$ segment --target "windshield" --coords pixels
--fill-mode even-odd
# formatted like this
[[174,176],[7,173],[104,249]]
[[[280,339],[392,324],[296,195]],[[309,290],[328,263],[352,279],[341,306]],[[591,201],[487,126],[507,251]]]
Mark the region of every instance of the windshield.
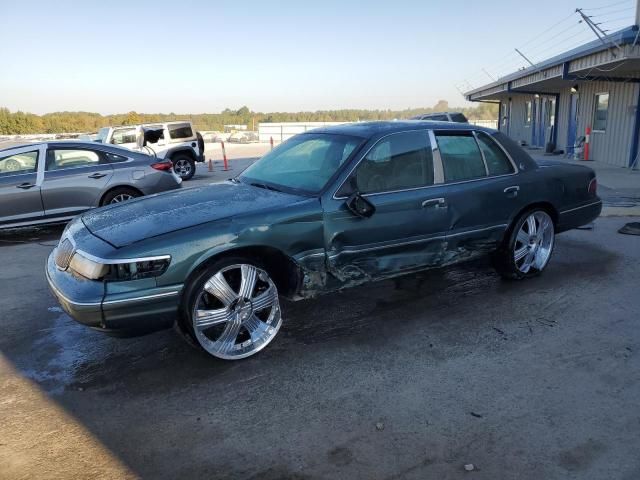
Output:
[[344,164],[357,147],[365,140],[361,138],[331,134],[302,134],[291,138],[267,154],[243,172],[239,179],[244,182],[264,186],[297,190],[313,194],[320,192],[342,164]]
[[101,143],[106,143],[107,137],[108,137],[109,129],[108,127],[104,127],[98,130],[96,141],[103,142]]

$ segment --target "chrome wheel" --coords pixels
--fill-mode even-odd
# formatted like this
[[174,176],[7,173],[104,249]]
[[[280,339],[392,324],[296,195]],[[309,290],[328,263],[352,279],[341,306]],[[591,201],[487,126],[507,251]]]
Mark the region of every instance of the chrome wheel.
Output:
[[17,171],[22,169],[21,165],[17,160],[13,159],[10,159],[5,162],[5,168],[3,168],[7,171]]
[[528,216],[518,231],[513,250],[513,256],[516,266],[520,272],[527,273],[532,269],[540,271],[544,269],[551,255],[554,244],[554,226],[551,218],[545,211],[535,211]]
[[271,342],[280,328],[282,321],[276,286],[265,271],[249,264],[235,264],[222,269],[206,281],[196,299],[192,313],[192,325],[197,341],[210,354],[223,359],[241,359],[257,353]]
[[178,159],[174,164],[174,169],[175,173],[182,177],[186,177],[190,175],[192,169],[191,164],[188,160],[184,159]]
[[122,193],[117,195],[108,203],[112,204],[119,203],[135,198],[132,194]]

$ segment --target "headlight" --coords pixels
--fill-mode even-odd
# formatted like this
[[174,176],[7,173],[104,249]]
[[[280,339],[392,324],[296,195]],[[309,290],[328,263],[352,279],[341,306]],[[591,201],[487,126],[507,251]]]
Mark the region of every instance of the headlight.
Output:
[[83,277],[94,280],[119,281],[124,281],[155,277],[162,275],[168,267],[171,259],[170,255],[133,259],[102,259],[92,256],[81,251],[76,251],[71,260],[69,268]]
[[69,266],[70,269],[86,278],[95,280],[100,279],[107,273],[109,269],[108,265],[95,261],[86,257],[77,251],[72,257]]

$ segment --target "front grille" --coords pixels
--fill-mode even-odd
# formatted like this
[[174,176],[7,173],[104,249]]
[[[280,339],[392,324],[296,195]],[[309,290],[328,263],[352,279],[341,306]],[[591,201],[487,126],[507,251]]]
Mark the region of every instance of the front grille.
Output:
[[55,262],[57,267],[62,270],[66,270],[68,267],[72,256],[74,252],[74,246],[72,242],[67,238],[63,239],[56,249],[55,258]]

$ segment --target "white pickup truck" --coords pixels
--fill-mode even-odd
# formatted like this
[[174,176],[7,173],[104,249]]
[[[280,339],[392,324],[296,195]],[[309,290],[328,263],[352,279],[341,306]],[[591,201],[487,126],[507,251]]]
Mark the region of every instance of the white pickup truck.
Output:
[[[147,151],[147,153],[154,153],[159,159],[170,159],[174,166],[174,172],[184,180],[189,180],[195,174],[196,162],[205,162],[204,143],[201,135],[196,131],[190,121],[176,121],[160,123],[107,127],[101,128],[98,132],[97,142],[112,144],[138,151]],[[156,142],[144,141],[144,130],[163,130]],[[148,148],[153,152],[148,152]]]

